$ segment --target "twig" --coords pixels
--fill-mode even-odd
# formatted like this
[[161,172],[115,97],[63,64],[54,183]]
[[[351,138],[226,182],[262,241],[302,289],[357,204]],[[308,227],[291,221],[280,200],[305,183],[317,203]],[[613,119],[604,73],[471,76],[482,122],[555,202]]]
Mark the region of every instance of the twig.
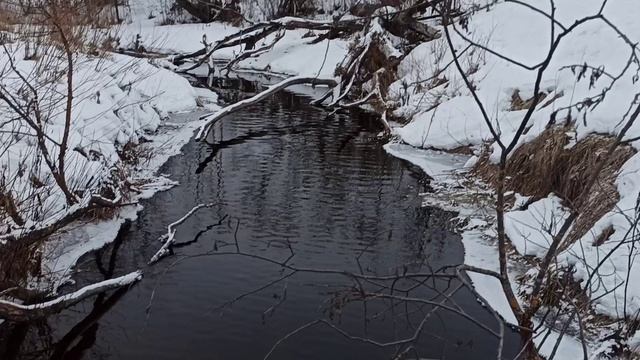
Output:
[[193,208],[181,218],[167,226],[167,233],[163,237],[165,240],[161,248],[153,255],[148,264],[153,264],[159,260],[168,253],[171,246],[175,240],[176,227],[186,221],[189,217],[202,208],[208,208],[217,205],[213,203],[207,204],[199,204]]

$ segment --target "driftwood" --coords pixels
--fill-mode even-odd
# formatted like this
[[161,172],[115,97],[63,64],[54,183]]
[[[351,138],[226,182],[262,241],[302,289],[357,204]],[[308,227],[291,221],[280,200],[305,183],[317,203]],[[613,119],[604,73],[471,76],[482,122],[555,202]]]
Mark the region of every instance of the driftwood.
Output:
[[37,320],[58,312],[83,300],[88,297],[105,291],[130,285],[138,281],[142,278],[142,271],[136,271],[129,274],[116,278],[107,280],[86,286],[74,292],[45,302],[34,304],[24,305],[5,300],[0,300],[0,318],[18,322]]
[[272,49],[278,41],[280,41],[284,36],[286,32],[282,31],[275,38],[271,43],[263,46],[257,49],[247,50],[243,52],[235,58],[229,62],[225,67],[226,75],[233,69],[233,66],[241,61],[251,57],[255,57]]
[[161,238],[163,240],[163,244],[159,250],[153,255],[149,262],[150,265],[158,261],[164,256],[169,253],[170,249],[174,242],[177,229],[175,228],[179,225],[183,223],[192,215],[202,208],[207,208],[216,204],[209,204],[202,204],[198,205],[193,208],[187,213],[182,217],[176,221],[168,225],[167,229],[167,233]]

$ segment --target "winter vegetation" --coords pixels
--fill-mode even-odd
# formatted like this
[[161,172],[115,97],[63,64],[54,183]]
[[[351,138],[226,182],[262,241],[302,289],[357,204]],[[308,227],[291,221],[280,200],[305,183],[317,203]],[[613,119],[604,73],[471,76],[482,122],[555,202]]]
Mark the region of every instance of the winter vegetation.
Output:
[[[520,359],[637,359],[640,355],[640,271],[636,265],[640,194],[640,123],[640,60],[637,47],[640,37],[640,7],[635,0],[211,0],[131,0],[124,2],[66,0],[0,1],[0,319],[28,321],[47,316],[98,292],[130,285],[142,278],[140,270],[61,294],[58,288],[69,280],[78,257],[111,241],[108,235],[69,243],[60,232],[71,223],[98,224],[135,216],[138,200],[175,184],[154,171],[192,137],[205,143],[225,117],[296,84],[323,89],[313,103],[330,114],[358,107],[379,115],[388,153],[419,165],[431,178],[435,193],[425,195],[425,204],[458,211],[457,223],[465,248],[465,264],[424,272],[361,273],[291,264],[296,250],[287,242],[291,256],[283,261],[248,252],[239,243],[214,255],[247,257],[277,265],[290,272],[334,274],[353,280],[355,290],[343,301],[360,302],[376,299],[424,303],[478,322],[448,302],[454,291],[439,302],[404,295],[393,287],[400,280],[447,279],[471,290],[496,319],[501,331],[486,330],[501,341],[493,358],[501,359],[505,328],[515,329],[521,337]],[[244,73],[264,73],[282,78],[257,94],[223,108],[213,104],[216,95],[191,86],[186,76],[222,77]],[[422,329],[421,324],[412,338],[390,344],[351,336],[328,321],[319,320],[295,329],[275,345],[272,351],[291,336],[315,326],[326,326],[353,340],[400,348],[397,358],[407,358]],[[170,254],[178,226],[208,204],[193,204],[193,209],[168,227],[157,252],[149,261],[151,266]],[[172,115],[199,110],[191,122],[172,127]],[[376,284],[376,291],[366,290],[362,283]]]
[[[37,302],[54,294],[69,270],[64,268],[53,271],[46,264],[73,264],[81,254],[70,252],[46,252],[48,238],[73,221],[94,218],[108,218],[122,206],[132,203],[153,185],[154,179],[149,177],[144,150],[137,145],[153,136],[172,112],[190,111],[197,107],[197,95],[187,80],[144,59],[133,58],[113,52],[116,30],[110,29],[115,20],[104,4],[80,1],[44,2],[2,3],[3,27],[0,56],[0,165],[3,174],[0,180],[1,225],[2,293],[20,302]],[[118,283],[127,284],[140,278],[140,274]],[[96,291],[79,291],[75,293],[83,297]],[[3,317],[12,318],[11,309]],[[20,311],[30,311],[31,307],[24,307]],[[90,289],[101,288],[100,283]]]

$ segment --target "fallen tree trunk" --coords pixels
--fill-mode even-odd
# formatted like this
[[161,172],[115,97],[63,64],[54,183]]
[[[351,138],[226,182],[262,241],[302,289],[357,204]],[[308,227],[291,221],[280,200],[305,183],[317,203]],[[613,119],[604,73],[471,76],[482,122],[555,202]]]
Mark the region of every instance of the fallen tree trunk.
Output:
[[179,56],[174,58],[174,64],[187,59],[204,55],[195,65],[182,71],[187,72],[196,68],[208,61],[216,51],[225,48],[244,45],[244,51],[248,50],[252,50],[257,42],[278,31],[301,29],[321,31],[329,31],[333,34],[352,34],[363,29],[367,21],[366,19],[352,19],[334,22],[330,21],[321,21],[309,20],[292,17],[287,17],[263,23],[258,23],[236,33],[230,35],[221,40],[217,41],[210,50],[202,49],[193,53]]
[[40,303],[27,305],[20,304],[5,300],[0,300],[0,318],[16,322],[20,322],[37,320],[58,312],[83,300],[88,297],[105,291],[130,285],[138,281],[142,278],[142,271],[136,271],[129,274],[116,278],[107,280],[86,286],[72,293],[58,297],[52,300]]
[[279,41],[284,37],[285,33],[283,30],[281,33],[277,35],[275,39],[269,44],[253,50],[246,50],[232,60],[225,66],[224,70],[226,76],[232,70],[235,64],[239,63],[239,62],[248,58],[257,56],[272,49],[278,41]]
[[231,113],[255,104],[269,96],[292,85],[306,84],[314,86],[317,85],[336,86],[337,82],[333,79],[321,79],[313,77],[291,77],[271,86],[267,89],[250,98],[241,101],[226,107],[214,113],[204,115],[199,119],[207,121],[201,126],[196,138],[199,141],[204,140],[210,131],[212,127],[218,120]]

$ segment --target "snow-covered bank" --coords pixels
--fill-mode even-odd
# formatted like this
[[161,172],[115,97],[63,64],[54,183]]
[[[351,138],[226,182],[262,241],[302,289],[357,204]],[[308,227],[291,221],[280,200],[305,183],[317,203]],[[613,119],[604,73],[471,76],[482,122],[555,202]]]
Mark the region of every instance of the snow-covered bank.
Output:
[[[492,191],[484,186],[471,186],[465,174],[465,164],[470,156],[416,148],[393,141],[385,146],[385,150],[392,155],[415,164],[433,179],[431,185],[435,192],[423,194],[423,205],[437,207],[458,213],[457,217],[452,220],[464,225],[460,228],[461,238],[465,249],[464,264],[499,273],[498,249],[495,237]],[[475,289],[488,303],[495,310],[510,324],[517,325],[517,321],[501,288],[500,282],[494,277],[472,272],[467,272]],[[556,343],[560,337],[560,330],[542,326],[534,338],[535,345],[540,347],[540,353],[548,357],[554,350]],[[565,360],[577,358],[577,354],[582,354],[582,345],[579,339],[566,335],[561,338],[554,358]],[[510,277],[515,285],[519,277],[527,273],[528,268],[514,258],[509,263]],[[596,354],[598,350],[607,350],[602,344],[588,340],[587,347],[590,355]]]
[[[309,76],[332,77],[337,66],[344,58],[348,50],[348,42],[344,40],[328,40],[310,45],[306,30],[293,30],[287,32],[284,36],[272,49],[261,56],[251,57],[236,63],[238,70],[249,70],[295,76]],[[126,45],[131,38],[135,41],[139,33],[141,43],[149,51],[155,51],[167,54],[187,54],[200,50],[204,47],[203,38],[207,44],[212,44],[241,29],[225,24],[216,23],[206,24],[186,24],[159,26],[147,23],[142,25],[123,25],[121,33],[121,37]],[[215,59],[230,60],[241,52],[242,46],[223,48],[215,53]],[[266,37],[265,42],[272,41],[276,34]]]
[[[469,46],[468,37],[493,51],[528,66],[534,66],[542,61],[548,53],[551,33],[550,20],[526,7],[510,2],[498,2],[487,10],[475,13],[469,18],[468,31],[456,28],[465,38],[452,29],[451,34],[454,47],[460,52],[461,60],[473,83],[477,84],[477,94],[494,123],[499,124],[502,140],[511,138],[526,109],[521,109],[514,104],[516,94],[523,102],[531,97],[537,73],[488,52]],[[478,145],[492,139],[478,107],[454,66],[445,66],[453,60],[444,38],[419,45],[402,63],[399,70],[399,79],[392,87],[402,104],[396,113],[412,116],[413,122],[399,131],[403,141],[417,147],[430,146],[444,148],[452,148],[464,145]],[[547,94],[530,122],[530,128],[522,142],[530,141],[544,130],[550,121],[552,112],[559,121],[567,116],[571,107],[578,101],[599,94],[614,82],[608,77],[620,74],[625,68],[631,52],[629,44],[603,20],[586,23],[561,41],[542,79],[542,91]],[[579,140],[592,133],[613,133],[620,129],[620,123],[639,88],[634,78],[636,72],[633,67],[624,74],[607,95],[608,100],[595,108],[573,109],[572,118],[580,117],[588,111],[585,121],[577,122],[575,138]],[[634,43],[640,40],[640,26],[636,20],[640,10],[634,0],[609,2],[602,13]],[[582,1],[570,0],[556,4],[555,19],[567,26],[587,15],[597,14],[602,2],[597,0]],[[590,81],[576,81],[583,64],[600,68],[604,73]],[[549,2],[537,0],[528,4],[550,14]],[[640,125],[635,125],[628,138],[635,138],[640,130]],[[583,77],[590,77],[591,71],[587,69]]]
[[[205,24],[199,23],[186,23],[162,25],[163,17],[158,15],[150,18],[150,14],[160,14],[167,11],[162,4],[145,0],[131,1],[131,8],[128,21],[118,27],[117,33],[121,46],[131,48],[137,43],[147,51],[152,51],[164,54],[188,54],[203,49],[204,44],[211,45],[243,29],[242,28],[225,23],[214,22]],[[309,44],[312,39],[308,31],[300,29],[286,32],[283,38],[269,51],[257,56],[250,57],[238,63],[237,67],[242,70],[250,70],[294,76],[309,76],[332,77],[337,66],[344,58],[348,50],[348,41],[340,39],[327,40],[314,44]],[[242,52],[243,44],[215,51],[215,59],[230,60]],[[270,43],[278,34],[272,34],[260,43]],[[249,8],[255,8],[256,4],[250,2]],[[255,19],[262,19],[259,13]]]
[[[216,96],[212,92],[193,88],[186,79],[147,60],[109,53],[101,57],[75,53],[73,79],[73,98],[68,129],[66,124],[67,77],[52,77],[54,69],[42,70],[42,59],[25,59],[24,42],[6,44],[5,51],[0,52],[0,68],[4,70],[0,80],[3,94],[25,109],[29,109],[29,102],[36,98],[34,123],[28,125],[29,114],[16,118],[18,110],[5,101],[0,104],[0,142],[4,145],[0,158],[0,166],[3,170],[2,188],[3,198],[11,202],[11,209],[3,202],[4,213],[1,220],[4,239],[18,238],[36,229],[44,229],[86,206],[96,196],[119,203],[132,203],[172,184],[168,179],[155,176],[155,170],[192,137],[198,114],[180,118],[180,113],[192,112],[205,103],[207,110],[216,109]],[[112,240],[123,220],[135,216],[136,205],[115,210],[113,219],[95,222],[82,220],[71,225],[44,243],[40,275],[28,280],[28,286],[53,292],[70,274],[70,270],[81,255]],[[42,150],[36,141],[39,136],[41,130],[46,148],[56,165],[60,146],[66,136],[65,178],[69,188],[80,200],[77,204],[69,205],[64,193],[39,154]]]
[[[154,133],[172,113],[191,110],[197,107],[197,94],[185,79],[169,71],[155,67],[145,60],[113,54],[104,58],[95,58],[79,54],[73,81],[73,99],[67,146],[69,150],[65,157],[67,181],[71,190],[87,195],[96,194],[111,175],[112,171],[121,161],[119,153],[126,144],[137,144],[140,140]],[[53,180],[34,149],[35,129],[15,119],[15,111],[4,101],[0,104],[1,142],[7,147],[0,157],[0,164],[5,175],[5,191],[11,193],[18,212],[25,222],[21,227],[14,224],[12,233],[57,221],[68,211],[64,196]],[[67,94],[66,79],[50,81],[46,72],[40,74],[35,61],[23,60],[23,49],[21,44],[8,44],[8,53],[0,53],[0,67],[8,68],[10,55],[17,71],[7,71],[0,80],[0,84],[7,93],[17,99],[30,86],[40,90],[39,111],[46,112],[42,128],[44,135],[49,141],[46,145],[52,157],[57,157],[58,147],[65,135],[65,117],[64,96],[54,94]],[[29,207],[36,197],[41,206]],[[23,101],[27,104],[30,100],[27,96]],[[14,136],[16,129],[21,135]]]
[[[463,30],[457,23],[457,31],[450,27],[452,42],[460,57],[462,67],[504,143],[511,142],[528,108],[526,104],[532,98],[537,72],[527,68],[543,62],[549,50],[551,37],[568,28],[581,18],[602,12],[602,18],[584,22],[562,40],[541,79],[541,90],[545,95],[535,110],[515,148],[531,142],[552,126],[570,123],[568,150],[592,134],[615,136],[621,131],[638,103],[636,97],[640,90],[636,49],[630,45],[640,41],[639,8],[633,0],[609,1],[572,1],[555,2],[554,19],[561,25],[551,26],[551,2],[530,0],[525,7],[515,2],[498,2],[486,9],[473,14]],[[571,269],[574,280],[586,290],[592,310],[584,322],[596,324],[585,330],[590,356],[609,354],[614,347],[626,346],[624,336],[633,337],[633,325],[607,320],[609,327],[597,319],[601,315],[620,320],[634,320],[640,310],[640,270],[635,266],[638,210],[640,155],[636,153],[613,175],[616,179],[614,187],[619,195],[613,207],[576,241],[561,246],[553,267]],[[477,103],[454,65],[445,38],[419,45],[404,59],[399,68],[397,81],[389,88],[399,105],[394,114],[413,120],[409,124],[396,130],[402,142],[418,148],[451,150],[467,146],[478,155],[486,144],[491,144],[489,160],[495,162],[500,158],[500,151]],[[515,193],[515,203],[505,211],[505,229],[514,249],[510,269],[516,294],[526,295],[529,284],[521,275],[535,276],[524,256],[543,258],[570,211],[560,194],[549,193],[541,198],[528,198]],[[493,220],[494,206],[491,189],[484,188],[486,203],[474,204],[478,197],[461,199],[455,208],[471,220],[463,235],[467,255],[465,263],[492,270],[498,270],[498,255]],[[471,275],[479,291],[490,300],[495,308],[504,309],[505,318],[515,319],[501,293],[497,299],[495,289],[501,286],[493,279],[476,274]],[[583,351],[574,330],[574,337],[565,336],[561,343],[570,349],[565,358],[574,358]],[[624,140],[639,151],[640,123],[630,125]],[[625,334],[614,340],[600,342],[616,331]],[[469,39],[491,50],[487,51],[469,45]],[[474,179],[465,179],[471,184],[466,191],[475,192]],[[548,337],[543,348],[552,347],[555,340]],[[467,165],[472,167],[478,158],[473,157]],[[564,173],[557,176],[573,177],[577,174]],[[607,149],[595,149],[601,155]],[[431,199],[432,203],[449,204]],[[510,57],[510,61],[495,54]],[[563,324],[551,324],[561,329]]]
[[[196,111],[171,115],[160,127],[155,134],[149,136],[150,142],[138,145],[146,152],[155,154],[146,161],[144,167],[137,168],[131,175],[131,179],[140,184],[137,188],[138,192],[133,194],[129,201],[132,205],[123,206],[109,218],[96,221],[89,220],[76,222],[68,226],[64,230],[50,238],[45,245],[42,266],[42,272],[47,275],[45,279],[32,279],[33,286],[57,288],[69,280],[73,273],[73,269],[80,257],[89,252],[103,247],[114,240],[124,222],[128,220],[135,220],[138,213],[144,209],[137,201],[149,198],[159,191],[165,191],[179,184],[167,177],[168,175],[156,173],[159,169],[170,157],[180,154],[182,148],[193,136],[195,131],[200,125],[198,118],[201,113]],[[212,103],[217,100],[214,93],[200,93],[209,100],[208,110],[213,110],[217,107]]]

